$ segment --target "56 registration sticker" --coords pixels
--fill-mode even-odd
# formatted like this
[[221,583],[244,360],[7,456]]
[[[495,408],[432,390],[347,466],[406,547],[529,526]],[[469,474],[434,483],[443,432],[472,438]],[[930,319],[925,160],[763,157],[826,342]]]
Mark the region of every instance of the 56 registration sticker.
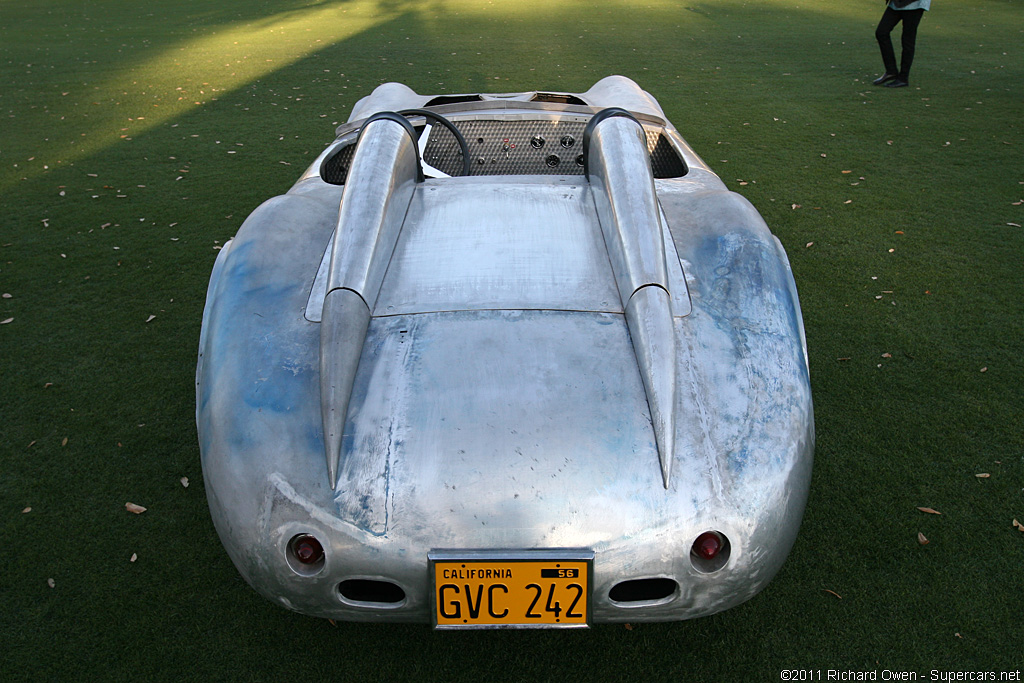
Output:
[[437,628],[466,628],[537,627],[544,628],[585,627],[589,624],[590,592],[593,553],[588,551],[562,550],[516,552],[456,551],[438,551],[429,554],[433,591],[433,618]]

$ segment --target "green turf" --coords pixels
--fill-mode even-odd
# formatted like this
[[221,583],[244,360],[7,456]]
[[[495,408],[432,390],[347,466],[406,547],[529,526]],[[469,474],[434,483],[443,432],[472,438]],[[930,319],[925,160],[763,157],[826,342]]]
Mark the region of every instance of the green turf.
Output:
[[[785,0],[648,2],[220,0],[182,0],[159,4],[113,0],[0,0],[0,291],[0,365],[0,680],[779,680],[783,668],[911,671],[930,681],[931,670],[996,671],[1024,669],[1024,536],[1011,522],[1024,519],[1024,134],[1024,7],[1015,0],[938,0],[922,23],[910,89],[871,87],[881,65],[872,34],[882,3]],[[730,186],[753,201],[788,249],[801,295],[810,351],[818,440],[811,493],[801,533],[786,565],[762,595],[714,617],[673,624],[599,627],[579,633],[513,632],[435,634],[425,626],[334,625],[281,610],[248,589],[221,548],[207,512],[195,432],[193,376],[205,288],[218,248],[262,200],[285,191],[327,142],[357,100],[382,81],[401,81],[424,93],[549,89],[579,92],[612,72],[629,76],[654,94],[685,137]],[[127,500],[150,508],[139,517],[124,511]]]

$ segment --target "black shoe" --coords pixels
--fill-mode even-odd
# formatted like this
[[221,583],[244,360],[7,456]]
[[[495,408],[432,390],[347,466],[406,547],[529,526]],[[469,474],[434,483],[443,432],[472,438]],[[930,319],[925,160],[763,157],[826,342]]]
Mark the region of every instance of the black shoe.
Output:
[[895,74],[889,73],[885,73],[880,77],[874,80],[873,83],[875,85],[881,85],[885,84],[890,81],[896,80],[899,77]]
[[896,79],[890,82],[886,83],[884,87],[893,88],[908,87],[908,82]]

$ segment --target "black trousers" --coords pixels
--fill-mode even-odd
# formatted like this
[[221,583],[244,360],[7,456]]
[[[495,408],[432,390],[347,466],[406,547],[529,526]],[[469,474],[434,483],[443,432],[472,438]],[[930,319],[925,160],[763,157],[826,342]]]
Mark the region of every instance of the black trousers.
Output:
[[[901,81],[908,82],[910,69],[913,61],[918,27],[925,11],[924,9],[908,10],[895,10],[887,6],[883,15],[876,29],[875,35],[879,45],[886,74],[896,74]],[[895,54],[889,34],[902,19],[903,23],[901,44],[902,46],[900,66],[897,70]]]

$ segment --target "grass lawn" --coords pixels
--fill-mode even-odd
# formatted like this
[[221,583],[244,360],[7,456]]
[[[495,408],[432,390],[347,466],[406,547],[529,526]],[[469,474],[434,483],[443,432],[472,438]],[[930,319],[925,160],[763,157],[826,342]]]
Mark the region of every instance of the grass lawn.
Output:
[[[910,88],[873,88],[882,66],[873,34],[883,3],[727,0],[547,2],[536,0],[182,0],[158,4],[117,0],[0,1],[0,680],[633,680],[776,681],[785,669],[915,672],[924,681],[936,671],[1024,670],[1024,532],[1024,435],[1024,6],[1017,0],[938,0],[922,22]],[[789,252],[803,303],[816,408],[817,446],[812,488],[802,529],[787,564],[763,593],[731,611],[686,623],[600,626],[585,632],[434,633],[426,626],[337,625],[288,612],[261,598],[242,581],[220,544],[207,512],[194,420],[194,371],[205,289],[218,249],[262,200],[286,191],[346,119],[355,101],[383,81],[402,81],[422,93],[495,92],[541,89],[580,91],[613,72],[629,76],[658,98],[673,123],[727,184],[753,201]],[[149,508],[142,516],[125,512],[127,500]]]

